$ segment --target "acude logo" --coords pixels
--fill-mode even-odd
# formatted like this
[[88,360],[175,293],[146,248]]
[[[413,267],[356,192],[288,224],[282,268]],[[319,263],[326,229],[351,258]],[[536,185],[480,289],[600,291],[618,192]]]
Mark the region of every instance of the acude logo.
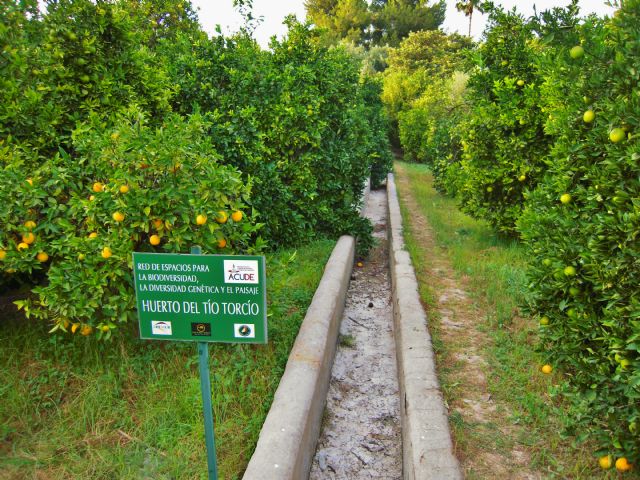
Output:
[[224,260],[224,273],[225,277],[224,279],[225,283],[236,283],[255,284],[259,283],[258,272],[258,260]]

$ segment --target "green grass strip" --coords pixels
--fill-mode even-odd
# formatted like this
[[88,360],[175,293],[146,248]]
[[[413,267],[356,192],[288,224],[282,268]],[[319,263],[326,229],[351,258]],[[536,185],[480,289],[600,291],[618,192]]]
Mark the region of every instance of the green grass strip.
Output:
[[[545,356],[535,350],[538,323],[537,319],[523,317],[518,307],[526,302],[527,282],[525,272],[527,261],[524,248],[516,241],[499,237],[486,223],[472,219],[458,210],[455,199],[444,197],[434,190],[431,172],[425,165],[398,163],[406,171],[412,195],[431,226],[440,255],[447,257],[459,278],[466,277],[470,295],[487,315],[481,327],[491,340],[482,353],[489,365],[488,388],[494,398],[508,407],[511,414],[502,426],[524,425],[518,438],[506,438],[499,432],[482,432],[478,426],[467,424],[455,411],[449,419],[457,441],[460,445],[475,441],[486,441],[482,436],[487,436],[507,456],[515,442],[527,450],[531,457],[531,467],[545,474],[544,478],[571,479],[617,478],[614,471],[605,472],[599,469],[591,444],[574,444],[573,439],[562,436],[563,420],[569,413],[559,399],[553,396],[554,386],[564,379],[556,374],[550,377],[542,375],[539,370]],[[425,273],[434,252],[426,252],[421,249],[411,225],[410,213],[402,202],[401,206],[405,230],[405,240],[417,273],[422,300],[428,305],[435,306],[438,293],[431,290]],[[445,397],[460,389],[464,389],[464,385],[452,384],[446,373],[453,367],[444,365],[440,369],[440,378]],[[436,351],[445,352],[448,347],[439,336],[437,327],[432,333]],[[634,474],[626,478],[637,478]]]
[[[48,335],[46,325],[27,320],[6,308],[0,314],[0,471],[12,478],[85,479],[205,479],[207,470],[196,343],[138,341],[135,325],[127,325],[121,340],[103,344],[76,335],[72,338]],[[297,333],[335,243],[324,239],[295,250],[277,252],[267,257],[269,345],[210,345],[210,358],[219,479],[239,479],[252,453]]]

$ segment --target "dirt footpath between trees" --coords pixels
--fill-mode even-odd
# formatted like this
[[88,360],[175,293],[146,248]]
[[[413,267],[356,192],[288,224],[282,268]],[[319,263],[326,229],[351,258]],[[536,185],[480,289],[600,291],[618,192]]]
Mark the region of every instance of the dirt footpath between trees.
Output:
[[372,221],[377,244],[367,259],[356,265],[347,294],[346,305],[340,329],[340,337],[332,372],[322,428],[310,474],[310,480],[344,479],[378,479],[393,480],[402,478],[402,451],[400,425],[400,411],[394,338],[388,252],[386,190],[375,190],[370,193],[364,215]]
[[[438,365],[455,365],[448,377],[448,383],[455,387],[455,398],[449,398],[449,409],[462,423],[475,426],[473,430],[487,432],[479,438],[457,438],[456,452],[466,478],[473,479],[535,480],[544,478],[544,474],[531,469],[531,453],[513,440],[519,438],[522,427],[506,420],[511,416],[508,407],[496,401],[488,390],[487,377],[491,372],[483,353],[485,345],[491,341],[483,330],[482,325],[487,313],[469,297],[465,278],[456,274],[445,252],[438,248],[428,220],[424,217],[411,193],[405,171],[396,163],[396,181],[402,205],[410,212],[410,229],[415,240],[423,251],[429,252],[426,276],[429,280],[428,289],[435,295],[435,305],[426,305],[431,327],[437,329],[439,338],[445,345],[444,354],[437,358]],[[510,449],[503,446],[496,448],[499,443],[511,445]]]

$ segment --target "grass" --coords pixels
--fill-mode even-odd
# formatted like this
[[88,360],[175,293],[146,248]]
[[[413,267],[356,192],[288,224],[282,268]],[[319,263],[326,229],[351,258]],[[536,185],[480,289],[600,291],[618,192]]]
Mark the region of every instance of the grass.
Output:
[[[476,425],[468,423],[456,411],[451,415],[450,422],[457,446],[463,450],[488,439],[508,457],[508,452],[516,443],[531,455],[531,467],[545,474],[545,478],[570,478],[575,479],[618,478],[614,471],[605,472],[599,469],[591,444],[573,444],[573,440],[562,435],[563,419],[569,414],[560,400],[552,395],[553,384],[563,380],[559,372],[547,377],[538,372],[545,359],[544,354],[535,350],[538,322],[521,314],[519,306],[526,303],[527,283],[525,272],[527,262],[526,253],[517,241],[501,238],[494,233],[488,225],[464,215],[457,209],[455,200],[441,196],[433,189],[430,171],[423,165],[399,163],[409,181],[411,194],[433,229],[438,252],[425,252],[419,243],[412,223],[411,212],[402,204],[406,243],[416,269],[423,301],[432,308],[435,304],[438,292],[432,291],[427,273],[433,255],[441,255],[447,258],[460,279],[464,278],[473,299],[485,316],[481,328],[490,340],[481,353],[488,363],[487,387],[494,399],[507,406],[511,415],[504,419],[505,425],[522,425],[516,438],[505,437],[490,425]],[[455,365],[443,365],[439,361],[440,377],[445,397],[451,401],[466,386],[455,383],[454,376]],[[434,346],[439,356],[451,358],[457,346],[444,343],[436,327],[433,333]],[[640,478],[633,474],[626,474],[624,478]]]
[[[26,319],[6,306],[0,313],[0,479],[206,479],[207,471],[197,354],[195,343],[147,341],[138,340],[135,325],[128,326],[121,339],[103,345],[78,336],[71,338],[47,334],[47,325]],[[211,344],[210,358],[219,478],[239,479],[252,453],[299,328],[335,242],[319,241],[294,251],[284,251],[267,256],[269,318],[269,344],[265,346]]]

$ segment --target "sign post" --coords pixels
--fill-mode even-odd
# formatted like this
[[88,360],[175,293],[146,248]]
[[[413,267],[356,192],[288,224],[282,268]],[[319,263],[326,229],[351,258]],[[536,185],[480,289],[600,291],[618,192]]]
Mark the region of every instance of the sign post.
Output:
[[190,254],[165,254],[133,252],[134,279],[141,339],[189,341],[197,342],[198,350],[209,480],[217,480],[217,468],[208,349],[208,342],[239,343],[267,343],[266,284],[265,259],[260,256],[202,255],[200,247],[193,246]]

